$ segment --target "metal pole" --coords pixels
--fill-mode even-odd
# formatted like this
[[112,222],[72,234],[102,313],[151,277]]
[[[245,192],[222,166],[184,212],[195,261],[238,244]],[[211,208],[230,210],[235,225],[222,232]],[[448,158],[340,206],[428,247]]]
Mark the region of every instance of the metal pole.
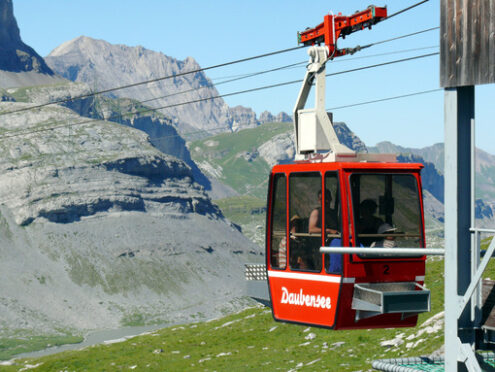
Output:
[[473,365],[474,354],[472,350],[475,341],[475,337],[471,315],[471,307],[467,306],[459,318],[457,312],[462,296],[466,291],[471,281],[471,204],[471,155],[470,151],[472,134],[471,121],[474,117],[474,85],[465,87],[449,88],[445,89],[444,105],[445,119],[445,255],[445,371],[449,372],[464,368],[468,365]]
[[[476,196],[476,147],[475,124],[475,120],[471,119],[471,165],[471,228],[475,228],[476,226],[475,206]],[[477,282],[477,286],[472,298],[471,320],[477,329],[481,326],[482,297],[481,278]],[[478,275],[478,270],[480,267],[480,250],[478,244],[479,233],[471,233],[472,268],[472,278]]]

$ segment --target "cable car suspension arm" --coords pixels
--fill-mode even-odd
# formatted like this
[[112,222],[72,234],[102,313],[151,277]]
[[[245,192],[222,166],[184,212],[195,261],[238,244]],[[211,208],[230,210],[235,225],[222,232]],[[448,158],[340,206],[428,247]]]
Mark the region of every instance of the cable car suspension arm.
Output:
[[[325,108],[325,68],[327,60],[355,52],[355,50],[345,49],[337,49],[337,39],[363,29],[368,28],[387,17],[387,9],[383,7],[370,6],[365,10],[347,17],[340,15],[328,15],[324,16],[324,22],[314,28],[298,33],[298,43],[311,47],[308,51],[310,58],[306,73],[293,111],[295,136],[296,160],[307,160],[336,161],[338,156],[352,158],[356,158],[356,153],[340,142],[333,127],[332,120]],[[315,79],[315,109],[304,109],[308,97],[312,86]],[[324,41],[325,46],[315,46],[322,43]],[[324,156],[318,152],[327,152]],[[334,157],[329,157],[331,151]]]
[[298,33],[298,43],[307,46],[312,46],[323,43],[327,46],[330,58],[351,54],[360,49],[353,48],[337,49],[337,39],[340,37],[344,38],[351,33],[367,28],[371,29],[373,25],[388,17],[386,7],[378,7],[371,5],[365,10],[354,14],[350,16],[343,16],[339,13],[338,15],[329,14],[324,17],[324,22],[313,28]]

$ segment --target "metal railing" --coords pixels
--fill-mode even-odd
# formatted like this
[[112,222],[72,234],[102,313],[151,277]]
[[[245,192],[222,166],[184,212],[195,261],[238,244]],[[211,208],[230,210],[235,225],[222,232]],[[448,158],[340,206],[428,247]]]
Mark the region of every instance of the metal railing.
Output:
[[320,253],[339,253],[362,254],[370,254],[387,257],[388,256],[409,256],[416,255],[420,256],[427,255],[445,255],[445,249],[439,248],[391,248],[349,247],[320,247]]

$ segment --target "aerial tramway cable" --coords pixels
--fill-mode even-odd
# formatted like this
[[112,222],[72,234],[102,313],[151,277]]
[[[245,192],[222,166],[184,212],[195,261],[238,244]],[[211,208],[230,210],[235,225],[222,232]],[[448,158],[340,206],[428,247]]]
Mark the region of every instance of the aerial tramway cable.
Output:
[[[352,104],[334,107],[326,109],[329,111],[332,110],[337,110],[346,108],[359,106],[376,103],[382,102],[415,96],[420,95],[432,93],[441,91],[444,89],[436,88],[438,89],[433,89],[415,92],[389,97],[387,97],[375,100],[359,102]],[[192,135],[201,133],[206,132],[231,128],[228,126],[220,126],[218,127],[210,128],[207,130],[200,130],[191,132],[187,132],[175,135],[170,135],[150,138],[150,140],[154,140],[166,138],[172,138],[172,137]],[[252,127],[249,125],[241,125],[237,128],[247,128]]]
[[[357,103],[329,108],[328,110],[335,110],[382,102],[419,95],[432,93],[443,90],[441,88],[421,91],[391,97],[387,97],[370,101],[359,102]],[[229,129],[229,126],[220,126],[208,129],[182,133],[180,134],[155,137],[150,138],[150,140],[154,140],[168,138],[179,137],[224,129]],[[0,139],[22,136],[67,127],[67,124],[26,132],[1,135]],[[99,121],[98,119],[93,119],[71,124],[71,126],[87,124],[93,123]],[[138,112],[133,112],[117,116],[120,117],[138,113]],[[248,128],[248,125],[242,125],[238,127],[240,128],[244,127]],[[149,111],[153,111],[157,109],[150,109]]]
[[54,101],[21,109],[4,112],[0,112],[0,116],[29,110],[39,108],[50,105],[65,103],[97,95],[108,93],[115,91],[134,87],[142,85],[156,82],[178,77],[190,74],[197,73],[216,68],[224,67],[230,65],[249,61],[274,55],[288,52],[303,48],[305,46],[296,46],[298,47],[289,48],[259,55],[236,60],[189,71],[179,73],[165,76],[149,80],[134,83],[126,85],[102,90],[66,99]]
[[413,5],[396,12],[390,15],[385,18],[387,20],[393,17],[410,10],[429,1],[430,0],[423,0]]
[[[144,103],[152,101],[166,98],[206,88],[214,87],[228,83],[245,79],[257,76],[271,72],[288,69],[292,69],[300,67],[307,64],[307,61],[303,61],[275,68],[255,72],[246,74],[231,76],[229,79],[216,83],[207,84],[202,86],[168,94],[163,96],[150,98],[151,99],[141,100],[140,103]],[[433,46],[417,48],[413,48],[396,51],[377,54],[358,57],[345,59],[340,59],[332,61],[332,63],[354,61],[354,60],[370,58],[380,56],[399,54],[404,53],[421,50],[429,49],[438,48],[438,44],[437,46]],[[214,79],[222,79],[220,77]]]
[[[77,100],[115,91],[134,87],[146,84],[153,83],[190,74],[197,73],[212,69],[223,67],[230,65],[249,61],[270,56],[285,53],[303,48],[306,46],[296,46],[298,47],[289,48],[263,54],[244,58],[198,69],[165,76],[149,80],[134,83],[126,85],[102,90],[81,95],[74,97],[58,100],[14,110],[2,112],[0,112],[0,116],[2,116],[14,113],[26,111],[43,107],[50,105],[59,104],[76,101]],[[439,28],[436,27],[396,37],[396,38],[380,41],[360,47],[360,45],[354,49],[359,50],[370,47],[374,45],[385,43],[391,41],[416,35],[425,32],[431,31]]]
[[[285,82],[239,91],[229,93],[180,103],[154,108],[149,108],[109,117],[105,120],[109,121],[136,114],[142,114],[168,108],[210,100],[236,95],[241,94],[263,90],[289,85],[303,82],[302,79]],[[429,54],[421,55],[383,63],[356,68],[328,74],[325,76],[333,76],[382,66],[409,61],[422,58],[431,57],[440,53],[431,53]],[[53,127],[19,133],[8,134],[0,135],[0,139],[8,138],[31,134],[66,127],[66,124]],[[72,124],[72,126],[93,123],[99,119],[91,119]],[[142,103],[139,101],[134,102],[137,104]]]
[[260,71],[244,75],[230,79],[222,81],[218,83],[214,84],[213,83],[201,86],[201,87],[189,89],[187,90],[176,92],[162,96],[140,101],[140,103],[144,103],[152,101],[166,98],[194,91],[205,88],[213,87],[224,84],[260,75],[285,69],[296,66],[306,64],[308,61],[299,62],[283,66],[267,70]]
[[362,46],[358,46],[355,48],[351,48],[357,51],[377,45],[397,40],[408,37],[417,35],[423,33],[435,30],[437,30],[441,27],[436,26],[438,27],[434,27],[409,34],[396,37],[376,42],[372,43]]
[[[235,95],[253,92],[268,89],[300,83],[304,80],[301,79],[291,81],[268,85],[260,87],[243,90],[199,99],[184,102],[158,107],[152,109],[141,111],[141,113],[150,111],[159,110],[175,107],[187,104],[191,104],[209,100],[221,98]],[[437,52],[433,53],[417,56],[397,60],[352,69],[333,73],[326,74],[327,77],[363,70],[398,63],[404,62],[412,60],[434,56],[440,54]]]

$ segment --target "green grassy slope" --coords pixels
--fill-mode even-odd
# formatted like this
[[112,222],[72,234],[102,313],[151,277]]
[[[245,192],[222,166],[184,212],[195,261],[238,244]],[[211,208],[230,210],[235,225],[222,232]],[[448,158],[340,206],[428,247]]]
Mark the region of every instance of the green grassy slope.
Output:
[[46,335],[36,335],[25,332],[18,332],[8,337],[0,337],[0,360],[7,360],[14,357],[16,354],[32,352],[55,346],[79,343],[83,341],[83,337],[70,335],[68,331],[65,335],[56,335],[52,336]]
[[[120,343],[90,347],[80,351],[71,351],[41,358],[15,361],[15,365],[3,368],[8,371],[15,371],[28,365],[40,365],[34,370],[43,371],[74,370],[79,371],[114,371],[132,368],[138,370],[169,371],[282,370],[286,371],[293,369],[311,371],[319,370],[336,371],[371,370],[371,361],[376,359],[425,355],[437,350],[443,343],[443,325],[428,320],[443,311],[443,260],[434,259],[427,262],[426,286],[432,291],[432,312],[420,315],[417,327],[411,328],[349,331],[335,331],[275,322],[267,308],[253,308],[213,321],[166,328],[147,335],[139,336]],[[492,264],[486,275],[492,277],[495,272]],[[440,314],[433,319],[441,318]]]
[[256,155],[258,147],[276,135],[282,133],[289,131],[293,128],[288,123],[271,123],[259,126],[255,128],[247,129],[234,133],[226,133],[193,142],[190,146],[191,154],[194,161],[198,164],[207,162],[220,173],[219,180],[223,183],[231,187],[241,194],[247,194],[258,197],[263,200],[266,196],[267,181],[270,167],[262,157]]
[[215,202],[219,207],[224,215],[231,221],[241,226],[243,234],[252,241],[262,247],[264,246],[266,217],[266,201],[253,196],[245,195],[217,200]]
[[287,123],[267,123],[254,128],[247,129],[234,133],[225,133],[193,142],[189,146],[193,160],[199,165],[208,163],[208,169],[213,169],[217,178],[223,183],[231,187],[238,192],[239,196],[214,201],[228,219],[242,226],[243,233],[252,241],[262,246],[264,242],[265,214],[262,209],[266,203],[267,184],[270,167],[263,158],[257,155],[257,149],[264,143],[279,134],[288,132],[292,130],[292,126]]

